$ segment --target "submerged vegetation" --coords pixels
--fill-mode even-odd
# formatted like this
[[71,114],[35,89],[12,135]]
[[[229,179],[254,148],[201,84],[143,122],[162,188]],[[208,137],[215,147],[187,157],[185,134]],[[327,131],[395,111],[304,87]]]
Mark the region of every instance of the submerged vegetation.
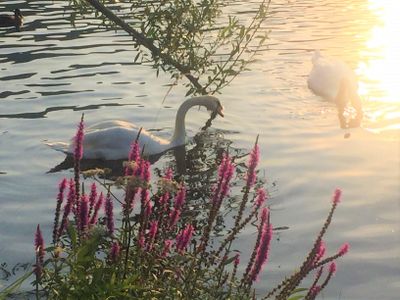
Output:
[[[88,192],[85,190],[80,169],[84,125],[82,117],[75,137],[74,166],[74,177],[69,179],[65,178],[60,182],[56,203],[52,241],[51,246],[46,246],[39,225],[37,226],[34,241],[36,260],[34,268],[19,280],[2,291],[0,297],[4,298],[17,290],[21,283],[33,275],[36,299],[57,299],[254,299],[314,299],[328,283],[336,270],[336,260],[348,252],[349,244],[344,244],[335,254],[327,256],[323,238],[331,222],[333,214],[342,197],[339,189],[335,191],[330,212],[311,249],[300,268],[264,295],[256,295],[254,286],[268,260],[273,234],[273,228],[267,202],[268,194],[264,186],[257,184],[257,166],[260,156],[258,145],[254,145],[247,163],[239,202],[236,210],[232,212],[232,226],[222,238],[213,233],[217,219],[224,211],[222,204],[230,193],[232,182],[237,179],[236,166],[229,153],[224,153],[220,158],[215,184],[209,187],[211,197],[203,208],[204,212],[196,216],[187,212],[191,199],[187,199],[187,188],[183,182],[175,180],[171,169],[166,169],[158,180],[151,179],[150,163],[140,155],[138,144],[134,141],[127,161],[124,165],[124,175],[112,181],[101,179],[107,170],[88,170],[82,175],[94,178],[98,184],[92,183]],[[235,248],[237,237],[244,228],[252,223],[256,224],[258,234],[254,242],[251,257],[243,257]],[[316,273],[314,282],[307,288],[298,288],[312,271]],[[247,266],[239,272],[239,265]],[[116,196],[122,188],[121,197]],[[325,265],[328,269],[323,277]]]

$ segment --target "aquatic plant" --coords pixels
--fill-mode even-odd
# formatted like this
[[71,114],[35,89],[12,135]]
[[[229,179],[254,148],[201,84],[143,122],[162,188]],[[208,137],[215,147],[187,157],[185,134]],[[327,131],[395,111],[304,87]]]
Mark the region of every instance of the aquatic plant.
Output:
[[[217,173],[215,186],[210,187],[211,196],[206,207],[205,222],[197,222],[196,217],[186,215],[186,204],[192,200],[187,197],[187,188],[184,183],[175,181],[171,169],[167,169],[157,182],[151,180],[150,164],[137,152],[137,145],[133,142],[130,160],[125,165],[124,175],[114,181],[97,180],[100,186],[92,183],[89,196],[85,194],[84,188],[77,189],[76,180],[80,181],[79,161],[81,156],[75,155],[74,177],[69,180],[62,179],[57,197],[52,245],[45,248],[43,237],[38,224],[34,241],[36,260],[33,270],[0,293],[0,298],[5,297],[16,290],[21,283],[34,273],[35,298],[64,299],[102,299],[109,298],[132,299],[252,299],[256,297],[254,287],[268,260],[272,242],[273,232],[269,210],[266,206],[267,194],[263,187],[255,185],[257,164],[260,156],[257,141],[251,151],[238,211],[234,212],[232,228],[226,236],[220,237],[213,235],[216,220],[222,211],[222,204],[229,194],[236,168],[232,157],[227,153],[223,154]],[[331,222],[333,214],[341,198],[341,190],[335,190],[330,212],[310,251],[300,268],[265,295],[257,296],[263,299],[315,299],[327,285],[337,270],[336,260],[348,252],[349,244],[343,244],[335,255],[326,256],[326,245],[323,238]],[[235,248],[235,242],[242,229],[254,222],[258,223],[258,232],[250,258],[241,257]],[[303,279],[315,270],[317,275],[308,289],[299,289]],[[75,139],[82,140],[83,117]],[[123,190],[122,201],[112,191],[118,188]],[[245,264],[247,259],[247,267],[244,272],[238,272],[239,263]],[[329,265],[327,275],[321,280],[325,265]],[[95,178],[99,172],[88,172],[84,175],[90,174]],[[61,212],[65,192],[67,199]],[[114,203],[121,204],[114,211]],[[120,217],[116,217],[115,211],[120,211]],[[101,206],[105,212],[101,216]],[[247,202],[253,203],[247,208]],[[62,215],[61,222],[57,219]]]

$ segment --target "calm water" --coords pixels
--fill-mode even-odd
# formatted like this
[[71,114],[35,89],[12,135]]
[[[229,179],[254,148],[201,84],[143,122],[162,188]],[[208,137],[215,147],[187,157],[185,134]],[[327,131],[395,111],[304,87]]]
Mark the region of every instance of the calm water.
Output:
[[[293,270],[303,259],[329,208],[332,191],[337,187],[343,188],[344,196],[327,237],[327,246],[332,254],[345,240],[351,244],[351,252],[338,263],[338,273],[324,293],[324,299],[397,299],[400,292],[400,97],[398,77],[400,67],[399,20],[400,7],[396,1],[340,0],[327,1],[274,1],[265,30],[271,31],[268,49],[261,51],[251,71],[242,74],[219,96],[225,107],[226,117],[214,120],[212,131],[236,149],[249,149],[259,133],[262,152],[261,167],[271,185],[276,184],[271,191],[272,222],[276,226],[288,226],[289,230],[280,232],[272,247],[271,259],[259,284],[260,292],[271,286]],[[103,30],[85,20],[78,21],[75,28],[70,25],[65,1],[1,1],[0,12],[21,8],[25,16],[25,30],[17,33],[12,30],[0,29],[0,260],[12,264],[29,260],[33,255],[33,229],[39,221],[49,237],[50,235],[56,186],[60,178],[71,175],[69,169],[51,175],[45,173],[62,161],[64,156],[46,147],[43,140],[67,140],[73,133],[83,110],[88,124],[110,118],[130,120],[154,130],[161,136],[168,137],[171,131],[176,110],[183,99],[184,88],[177,86],[162,104],[170,82],[167,76],[156,77],[152,69],[147,66],[133,64],[134,54],[130,39],[123,31]],[[339,130],[335,107],[314,95],[307,89],[306,80],[311,67],[310,57],[313,49],[320,49],[325,53],[343,59],[359,73],[366,117],[360,129]],[[207,113],[193,109],[187,120],[188,135],[193,137],[207,118]],[[241,237],[238,247],[246,254],[247,246],[255,237],[255,228],[249,228]],[[234,5],[231,11],[252,13],[248,1]],[[157,162],[157,167],[174,160],[170,153]]]

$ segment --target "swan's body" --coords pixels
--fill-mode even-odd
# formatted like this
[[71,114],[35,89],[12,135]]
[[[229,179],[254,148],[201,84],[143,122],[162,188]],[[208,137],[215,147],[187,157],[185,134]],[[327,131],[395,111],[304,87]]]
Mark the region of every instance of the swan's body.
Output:
[[[110,160],[123,159],[127,158],[129,153],[132,142],[136,139],[139,133],[140,127],[132,123],[116,120],[101,122],[87,128],[85,131],[83,146],[83,158],[90,159],[101,159]],[[158,154],[164,152],[169,149],[185,144],[185,116],[187,111],[193,106],[205,106],[208,110],[215,111],[222,116],[222,107],[218,99],[212,96],[202,96],[189,99],[182,103],[177,112],[175,124],[175,130],[171,140],[166,140],[153,135],[149,132],[143,129],[140,133],[138,141],[141,149],[146,156]],[[48,143],[49,146],[56,150],[69,154],[74,153],[74,144],[72,140],[69,144],[65,143]]]
[[315,51],[312,58],[313,67],[308,78],[308,86],[315,94],[335,103],[338,109],[339,119],[342,127],[347,127],[343,114],[346,106],[350,102],[358,114],[353,125],[358,125],[362,117],[362,108],[361,101],[358,95],[358,83],[356,75],[351,68],[342,61],[332,58],[322,56],[319,51]]
[[12,15],[0,15],[0,27],[15,27],[17,31],[20,31],[21,26],[22,28],[23,21],[23,17],[19,9],[15,9],[13,17]]

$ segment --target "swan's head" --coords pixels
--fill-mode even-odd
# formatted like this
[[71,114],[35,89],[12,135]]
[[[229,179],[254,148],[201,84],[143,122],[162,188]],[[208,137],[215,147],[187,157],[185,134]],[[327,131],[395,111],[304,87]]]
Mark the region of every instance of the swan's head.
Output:
[[204,96],[205,100],[204,105],[209,111],[214,112],[221,116],[222,117],[224,117],[223,108],[223,107],[218,98],[213,96]]
[[23,17],[21,12],[20,9],[18,9],[18,8],[14,10],[14,14],[16,18],[17,18],[17,17],[22,19]]

